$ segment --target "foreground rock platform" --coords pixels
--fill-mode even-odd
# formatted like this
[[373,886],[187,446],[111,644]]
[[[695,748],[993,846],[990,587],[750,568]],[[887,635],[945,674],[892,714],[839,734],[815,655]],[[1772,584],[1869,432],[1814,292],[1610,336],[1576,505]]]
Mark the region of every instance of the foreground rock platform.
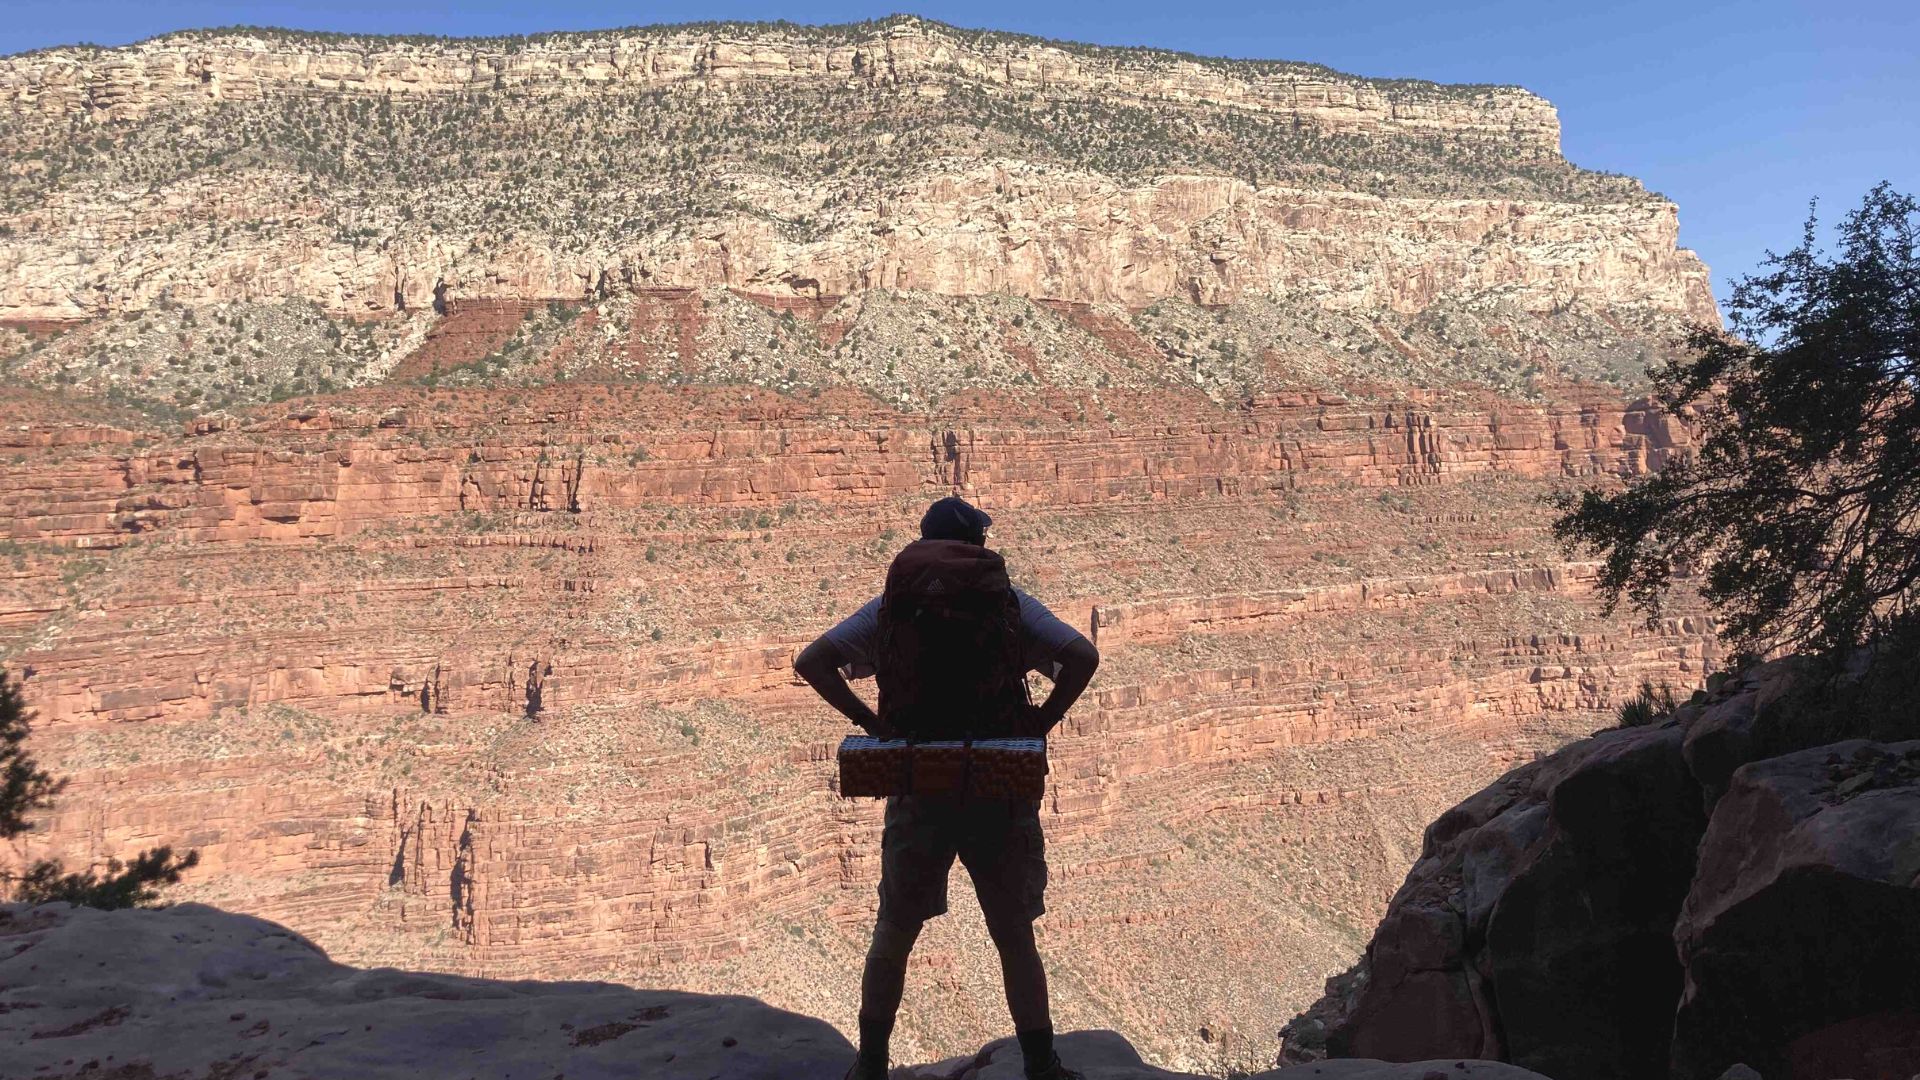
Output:
[[[265,920],[191,903],[154,911],[107,912],[61,905],[0,905],[0,1069],[8,1077],[357,1077],[611,1078],[832,1080],[843,1075],[854,1048],[827,1023],[743,997],[646,990],[605,983],[492,980],[340,965],[299,934]],[[1288,1080],[1527,1080],[1537,1074],[1494,1062],[1429,1062],[1406,1065],[1344,1060],[1288,1069]],[[1063,1034],[1062,1056],[1093,1080],[1148,1080],[1191,1076],[1153,1068],[1113,1031]],[[895,1080],[1017,1080],[1021,1073],[1017,1046],[1004,1039],[967,1058],[895,1070]]]
[[772,1008],[752,998],[641,990],[605,983],[500,981],[382,969],[362,970],[335,963],[308,940],[273,923],[192,903],[152,912],[105,912],[59,905],[0,907],[0,1054],[7,1076],[99,1076],[527,1077],[798,1078],[841,1076],[853,1048],[824,1021]]
[[[1540,1075],[1509,1064],[1479,1060],[1432,1061],[1397,1063],[1366,1059],[1348,1059],[1307,1064],[1245,1076],[1245,1080],[1540,1080]],[[1135,1049],[1122,1036],[1110,1031],[1083,1031],[1064,1034],[1056,1040],[1062,1061],[1091,1080],[1186,1080],[1197,1074],[1167,1071],[1144,1063]],[[891,1080],[1022,1080],[1024,1073],[1017,1043],[1011,1038],[993,1041],[977,1055],[952,1059],[933,1065],[894,1069]]]

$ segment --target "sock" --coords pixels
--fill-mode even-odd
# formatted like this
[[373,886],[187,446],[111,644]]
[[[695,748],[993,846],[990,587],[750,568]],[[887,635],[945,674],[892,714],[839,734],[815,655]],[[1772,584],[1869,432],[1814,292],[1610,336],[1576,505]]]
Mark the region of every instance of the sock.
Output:
[[1038,1075],[1051,1066],[1055,1059],[1053,1044],[1053,1027],[1047,1027],[1015,1032],[1021,1050],[1025,1072],[1030,1076]]
[[861,1063],[885,1072],[889,1063],[889,1044],[893,1023],[891,1019],[881,1021],[862,1016],[859,1020],[859,1056]]

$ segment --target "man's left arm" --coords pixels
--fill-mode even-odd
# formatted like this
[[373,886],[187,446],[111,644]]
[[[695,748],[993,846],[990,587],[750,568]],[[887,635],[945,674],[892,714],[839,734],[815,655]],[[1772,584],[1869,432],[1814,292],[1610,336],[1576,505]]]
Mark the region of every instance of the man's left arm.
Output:
[[1054,676],[1052,690],[1038,709],[1042,734],[1048,732],[1061,721],[1089,684],[1099,665],[1099,655],[1095,646],[1084,636],[1076,635],[1072,640],[1063,645],[1053,658],[1059,666]]

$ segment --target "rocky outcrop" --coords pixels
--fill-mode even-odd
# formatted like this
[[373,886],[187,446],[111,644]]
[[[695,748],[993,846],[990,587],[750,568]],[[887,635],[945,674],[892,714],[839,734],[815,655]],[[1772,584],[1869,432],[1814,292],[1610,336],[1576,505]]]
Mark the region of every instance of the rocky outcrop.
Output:
[[[1340,1060],[1240,1075],[1246,1080],[1517,1080],[1545,1080],[1533,1072],[1502,1063],[1479,1060],[1465,1060],[1394,1063],[1371,1060]],[[1110,1031],[1068,1032],[1056,1040],[1062,1060],[1091,1080],[1197,1080],[1190,1074],[1172,1072],[1148,1065],[1125,1039]],[[1025,1075],[1017,1043],[1011,1038],[988,1044],[981,1052],[930,1065],[912,1066],[894,1071],[893,1080],[1022,1080]]]
[[[587,982],[496,981],[383,969],[361,970],[334,963],[313,943],[276,924],[191,903],[154,911],[103,912],[57,904],[34,908],[0,904],[0,1038],[10,1075],[61,1078],[87,1076],[262,1076],[285,1070],[297,1075],[413,1078],[424,1075],[645,1077],[667,1080],[839,1080],[853,1056],[853,1047],[827,1024],[743,997],[702,995]],[[1395,1065],[1376,1062],[1340,1062],[1258,1074],[1257,1080],[1539,1080],[1534,1074],[1496,1062],[1458,1061]],[[1062,1058],[1093,1080],[1199,1080],[1147,1065],[1125,1040],[1110,1032],[1065,1032],[1057,1042]],[[1021,1074],[1017,1046],[1004,1039],[962,1059],[895,1071],[902,1080],[1016,1080]]]
[[1738,1063],[1771,1077],[1907,1077],[1920,1063],[1915,1039],[1920,961],[1920,757],[1920,743],[1845,742],[1752,761],[1754,719],[1802,666],[1789,659],[1723,681],[1659,725],[1605,732],[1514,772],[1439,818],[1428,829],[1421,858],[1392,902],[1359,970],[1329,983],[1330,996],[1289,1028],[1296,1042],[1325,1034],[1332,1053],[1403,1060],[1458,1054],[1507,1060],[1561,1078],[1668,1075],[1685,1080],[1716,1077]]
[[1697,790],[1680,764],[1678,730],[1608,732],[1524,770],[1445,815],[1430,827],[1420,863],[1389,909],[1368,952],[1368,986],[1335,1041],[1342,1053],[1404,1060],[1453,1054],[1502,1058],[1560,1077],[1655,1075],[1665,1066],[1667,1023],[1680,974],[1669,939],[1703,820]]
[[[1225,62],[1145,50],[1072,48],[1013,36],[970,33],[909,18],[848,28],[662,28],[512,41],[423,41],[244,32],[169,35],[117,50],[59,49],[0,59],[0,115],[18,146],[17,183],[40,184],[48,167],[35,151],[66,142],[70,122],[143,144],[142,125],[171,124],[165,144],[205,142],[205,162],[185,166],[166,153],[163,182],[122,182],[112,160],[81,162],[0,217],[0,319],[25,325],[155,306],[307,298],[334,312],[366,317],[458,299],[583,300],[630,288],[725,287],[775,299],[838,297],[878,288],[1142,306],[1169,297],[1210,305],[1290,291],[1331,309],[1418,312],[1447,297],[1495,294],[1537,313],[1579,302],[1717,321],[1705,266],[1677,244],[1676,208],[1629,182],[1578,172],[1560,158],[1553,107],[1521,89],[1358,79],[1306,64]],[[817,170],[817,143],[887,147],[900,131],[771,129],[754,155],[701,164],[705,177],[655,172],[654,160],[618,168],[555,138],[546,111],[612,103],[600,136],[664,106],[746,110],[721,126],[755,131],[800,93],[819,96],[818,112],[898,114],[908,132],[986,124],[988,133],[921,146],[911,162]],[[449,178],[439,158],[403,175],[347,176],[309,156],[306,137],[329,126],[316,118],[283,144],[263,134],[227,147],[213,129],[238,126],[217,110],[321,101],[351,112],[344,124],[365,129],[361,107],[443,109],[434,127],[473,130],[468,146],[447,149],[476,174]],[[1173,145],[1192,129],[1273,145],[1300,138],[1278,174]],[[1022,129],[1086,126],[1087,146],[1009,141],[995,127],[1009,108],[1035,115]],[[1401,156],[1446,179],[1421,195],[1394,192],[1389,181]],[[523,126],[525,137],[496,161],[475,140]],[[527,170],[526,145],[586,182]],[[912,118],[946,98],[971,103],[923,126]],[[512,102],[515,114],[467,115],[475,100]],[[1087,121],[1053,118],[1048,108],[1085,106],[1103,111]],[[767,168],[763,153],[798,155],[806,169]],[[551,201],[575,206],[557,217],[526,209]],[[1134,129],[1186,114],[1164,131]],[[688,193],[718,183],[725,196]]]
[[[271,180],[245,190],[127,196],[74,194],[9,219],[14,234],[0,239],[0,320],[76,320],[169,302],[197,305],[303,297],[337,313],[363,316],[431,306],[436,295],[530,301],[595,299],[607,282],[644,282],[650,287],[726,287],[754,296],[835,298],[871,289],[910,289],[951,296],[1006,294],[1051,300],[1141,306],[1169,297],[1215,306],[1249,295],[1295,293],[1329,309],[1418,312],[1445,298],[1491,293],[1537,313],[1575,302],[1644,308],[1716,321],[1705,265],[1677,244],[1678,220],[1674,205],[1558,205],[1539,201],[1412,198],[1255,186],[1227,176],[1168,176],[1143,184],[1001,160],[894,186],[873,203],[836,214],[822,235],[802,241],[761,212],[706,223],[695,236],[677,229],[591,243],[527,236],[503,251],[485,250],[473,239],[395,232],[376,254],[301,219],[313,210],[285,205]],[[292,228],[237,235],[209,249],[205,236],[172,227],[211,208],[245,222],[271,218]],[[804,201],[836,201],[823,191]],[[90,255],[105,243],[110,260]]]
[[385,969],[357,970],[333,962],[313,943],[275,924],[190,903],[154,912],[101,912],[58,904],[34,908],[0,904],[0,1036],[10,1076],[253,1076],[289,1070],[298,1075],[385,1077],[444,1075],[706,1078],[838,1078],[852,1055],[851,1046],[827,1023],[769,1007],[755,999],[643,990],[601,983],[502,982]]
[[1920,814],[1920,742],[1884,744],[1853,740],[1752,763],[1735,773],[1700,846],[1699,864],[1673,934],[1686,975],[1675,1024],[1673,1061],[1676,1076],[1708,1076],[1742,1060],[1767,1076],[1901,1076],[1920,1068]]

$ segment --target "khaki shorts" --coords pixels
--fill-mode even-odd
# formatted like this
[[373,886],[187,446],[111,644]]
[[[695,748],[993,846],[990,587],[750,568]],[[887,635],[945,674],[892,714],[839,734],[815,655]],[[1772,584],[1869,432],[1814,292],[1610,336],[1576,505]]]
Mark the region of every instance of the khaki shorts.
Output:
[[968,870],[989,926],[1030,923],[1043,913],[1047,870],[1037,801],[1001,800],[951,800],[922,796],[890,796],[885,813],[879,918],[898,926],[911,926],[946,913],[948,876],[956,856]]

